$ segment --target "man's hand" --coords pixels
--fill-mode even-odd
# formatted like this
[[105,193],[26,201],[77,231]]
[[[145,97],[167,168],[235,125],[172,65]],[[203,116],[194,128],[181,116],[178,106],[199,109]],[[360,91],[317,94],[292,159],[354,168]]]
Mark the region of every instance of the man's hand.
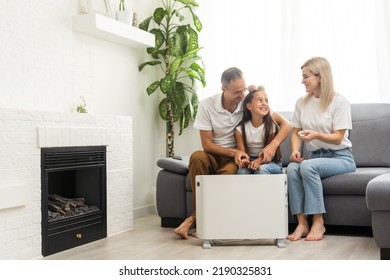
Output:
[[272,142],[265,147],[264,147],[259,156],[260,157],[262,157],[262,163],[267,163],[271,162],[274,157],[276,150],[278,146],[275,144],[272,143]]
[[246,153],[239,150],[236,150],[234,155],[234,159],[237,166],[241,168],[242,167],[246,166],[249,162],[249,157]]

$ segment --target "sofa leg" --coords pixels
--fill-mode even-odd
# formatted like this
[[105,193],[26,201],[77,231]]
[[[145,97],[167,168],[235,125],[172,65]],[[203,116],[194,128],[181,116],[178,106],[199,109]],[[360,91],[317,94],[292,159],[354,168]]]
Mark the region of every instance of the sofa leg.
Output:
[[388,248],[380,248],[380,259],[383,260],[390,260],[390,249]]
[[185,219],[177,218],[166,218],[162,217],[161,220],[161,227],[170,228],[175,228],[179,226]]

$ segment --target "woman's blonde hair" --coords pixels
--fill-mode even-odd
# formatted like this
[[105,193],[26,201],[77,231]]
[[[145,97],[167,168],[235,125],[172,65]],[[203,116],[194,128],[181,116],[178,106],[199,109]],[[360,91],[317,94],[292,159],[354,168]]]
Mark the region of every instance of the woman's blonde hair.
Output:
[[[332,74],[331,67],[329,63],[325,58],[321,57],[314,57],[307,60],[301,67],[302,70],[306,66],[315,76],[320,77],[320,91],[321,89],[320,99],[321,107],[324,112],[327,109],[331,102],[335,94]],[[310,94],[305,97],[306,102],[311,95]]]

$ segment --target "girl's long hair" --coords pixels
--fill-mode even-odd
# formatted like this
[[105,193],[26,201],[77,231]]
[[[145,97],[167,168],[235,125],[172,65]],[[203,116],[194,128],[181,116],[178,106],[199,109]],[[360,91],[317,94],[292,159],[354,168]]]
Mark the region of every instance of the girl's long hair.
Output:
[[[251,111],[247,108],[247,104],[251,102],[255,93],[259,91],[265,91],[264,87],[260,86],[256,87],[250,86],[249,89],[250,90],[243,102],[243,116],[242,120],[239,125],[241,126],[244,145],[247,151],[247,145],[245,129],[245,122],[252,120],[252,115]],[[272,141],[279,131],[279,127],[277,123],[273,120],[270,111],[264,116],[264,122],[263,120],[264,125],[263,136],[262,134],[263,139],[264,147],[268,145]],[[279,145],[272,160],[273,162],[278,163],[281,161],[281,153]],[[273,134],[272,132],[274,127],[275,131]]]

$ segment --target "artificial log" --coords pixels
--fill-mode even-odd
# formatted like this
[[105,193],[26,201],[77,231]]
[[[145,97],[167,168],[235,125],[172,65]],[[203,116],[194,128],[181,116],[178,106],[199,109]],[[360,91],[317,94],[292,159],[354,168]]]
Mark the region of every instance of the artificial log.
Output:
[[62,207],[59,206],[55,204],[56,203],[52,201],[48,201],[48,208],[54,212],[60,213],[64,215],[66,215],[65,211],[62,210]]
[[83,206],[85,201],[85,199],[83,198],[73,198],[69,199],[61,196],[57,194],[50,194],[49,196],[49,200],[52,201],[59,202],[69,206],[71,209],[75,209],[76,207]]

